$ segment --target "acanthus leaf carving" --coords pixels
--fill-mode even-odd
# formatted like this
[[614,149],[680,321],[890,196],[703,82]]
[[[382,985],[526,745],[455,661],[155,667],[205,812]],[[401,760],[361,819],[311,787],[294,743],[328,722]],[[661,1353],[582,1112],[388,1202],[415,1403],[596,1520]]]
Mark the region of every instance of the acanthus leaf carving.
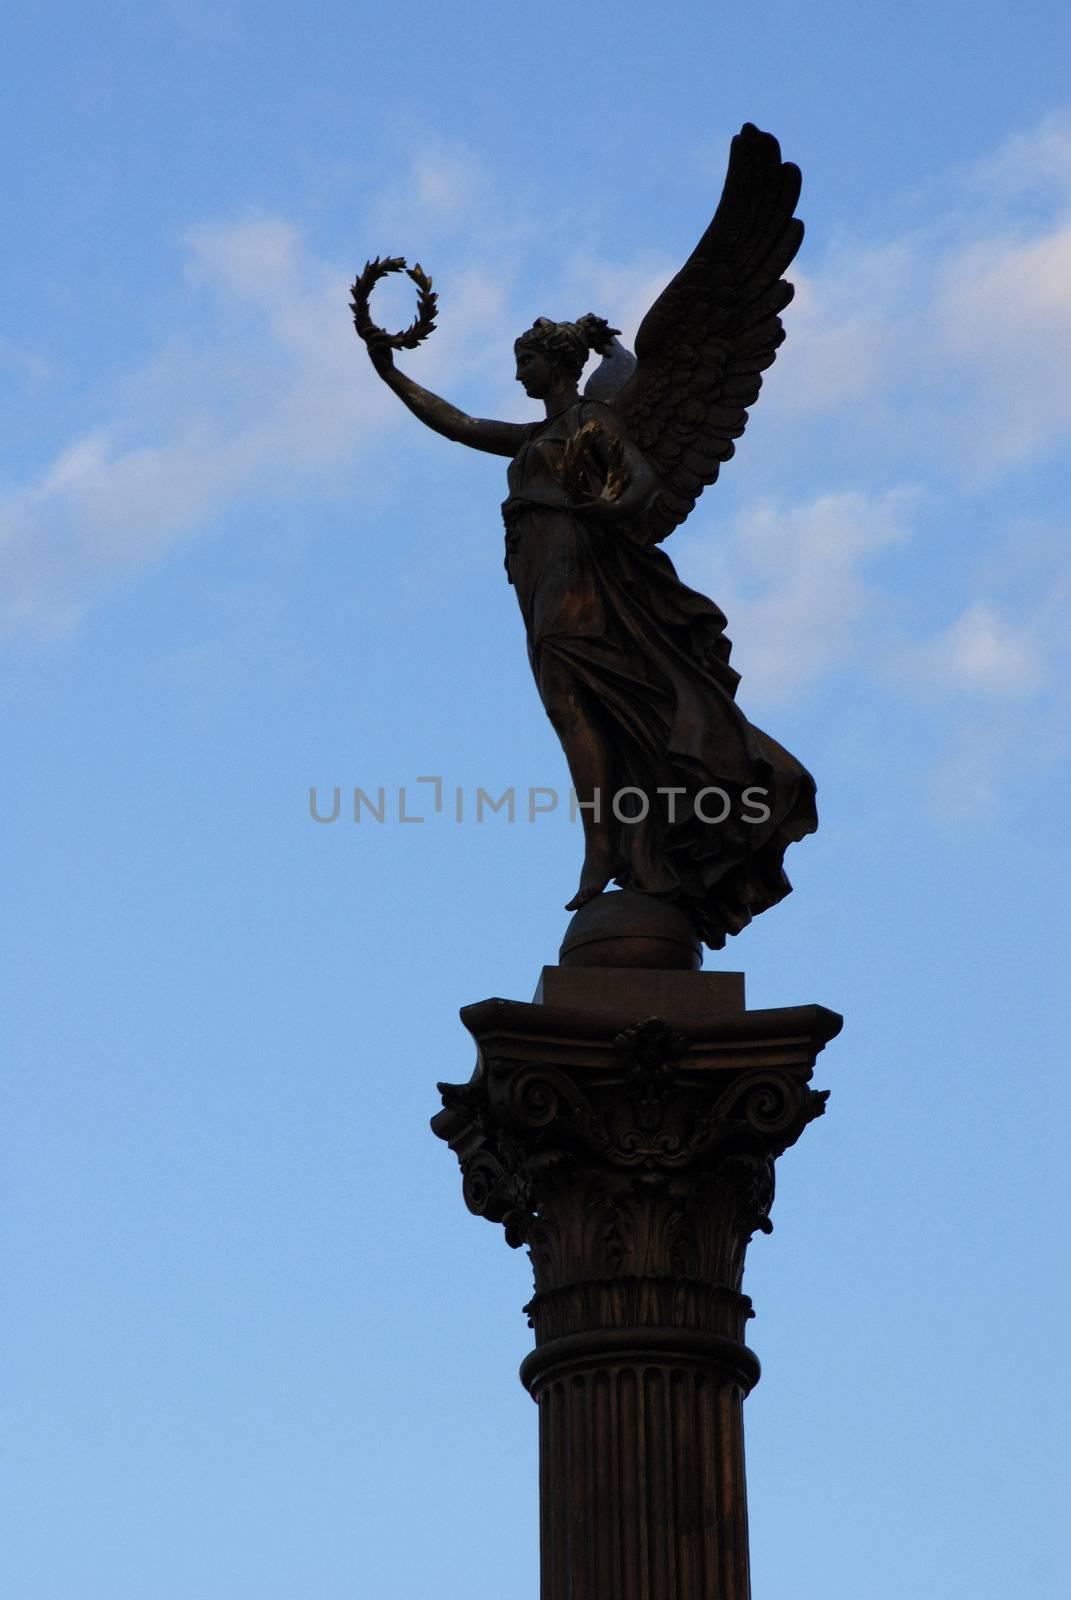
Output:
[[539,1341],[588,1327],[643,1325],[662,1316],[674,1324],[740,1336],[751,1304],[740,1290],[746,1249],[755,1231],[770,1232],[775,1159],[824,1108],[825,1096],[809,1088],[809,1067],[791,1069],[767,1063],[711,1070],[705,1061],[693,1059],[685,1038],[662,1019],[652,1018],[615,1034],[600,1054],[586,1046],[573,1061],[514,1059],[504,1050],[484,1058],[469,1086],[442,1086],[444,1105],[437,1127],[461,1159],[465,1199],[471,1211],[503,1226],[510,1246],[528,1246],[537,1290],[529,1308]]

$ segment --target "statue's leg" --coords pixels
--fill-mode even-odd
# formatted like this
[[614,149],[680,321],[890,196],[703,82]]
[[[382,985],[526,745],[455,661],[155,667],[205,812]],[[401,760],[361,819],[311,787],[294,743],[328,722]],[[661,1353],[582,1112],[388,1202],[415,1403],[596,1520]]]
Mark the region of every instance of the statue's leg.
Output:
[[596,701],[578,680],[566,657],[555,649],[554,640],[546,640],[540,649],[536,676],[543,705],[563,747],[580,810],[584,833],[585,853],[578,891],[565,909],[575,910],[604,890],[618,868],[619,850],[613,804],[616,787],[612,746],[602,726]]

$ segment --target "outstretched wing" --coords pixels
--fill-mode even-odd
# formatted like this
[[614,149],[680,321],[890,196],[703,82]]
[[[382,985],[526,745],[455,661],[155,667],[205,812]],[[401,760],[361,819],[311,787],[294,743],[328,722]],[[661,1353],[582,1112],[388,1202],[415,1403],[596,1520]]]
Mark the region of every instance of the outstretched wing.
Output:
[[761,386],[763,370],[770,366],[785,335],[779,314],[792,298],[793,287],[781,278],[800,246],[804,225],[793,216],[802,178],[796,165],[782,162],[777,139],[747,123],[732,141],[726,183],[716,214],[688,261],[652,306],[640,326],[635,346],[638,368],[610,403],[661,476],[662,487],[651,503],[648,517],[652,541],[662,540],[688,516],[704,486],[715,482],[721,463],[731,457]]

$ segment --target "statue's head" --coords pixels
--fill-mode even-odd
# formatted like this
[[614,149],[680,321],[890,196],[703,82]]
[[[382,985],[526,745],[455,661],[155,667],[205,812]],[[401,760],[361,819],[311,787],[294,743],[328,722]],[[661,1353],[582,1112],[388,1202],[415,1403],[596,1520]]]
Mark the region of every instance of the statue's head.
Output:
[[533,398],[544,398],[559,377],[564,376],[572,383],[578,382],[591,349],[603,353],[611,348],[613,336],[621,330],[611,328],[605,319],[588,314],[573,322],[556,322],[541,316],[514,342],[518,381]]

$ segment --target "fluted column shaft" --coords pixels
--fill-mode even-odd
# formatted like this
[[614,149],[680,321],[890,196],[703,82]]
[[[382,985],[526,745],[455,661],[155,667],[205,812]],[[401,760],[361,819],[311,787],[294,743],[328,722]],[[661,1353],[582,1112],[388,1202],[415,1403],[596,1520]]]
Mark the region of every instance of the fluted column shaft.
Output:
[[624,1600],[747,1600],[750,1592],[743,1444],[743,1387],[707,1359],[652,1349],[647,1337],[644,1351],[568,1356],[529,1377],[529,1386],[539,1406],[542,1600],[578,1600],[598,1596]]

